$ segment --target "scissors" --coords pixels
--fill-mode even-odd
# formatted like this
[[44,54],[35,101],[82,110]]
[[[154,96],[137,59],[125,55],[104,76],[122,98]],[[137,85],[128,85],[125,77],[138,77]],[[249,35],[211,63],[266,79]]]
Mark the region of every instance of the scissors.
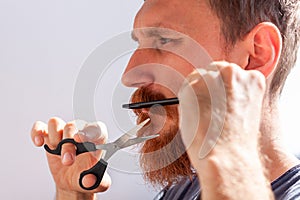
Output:
[[[108,161],[114,153],[115,154],[118,150],[155,138],[159,136],[158,134],[149,136],[139,137],[132,137],[151,119],[147,119],[136,126],[123,135],[113,142],[104,144],[97,145],[91,142],[87,142],[79,143],[72,138],[68,138],[63,140],[57,145],[56,149],[51,150],[47,144],[44,145],[45,150],[51,154],[61,155],[62,145],[66,143],[73,143],[76,147],[76,155],[78,155],[87,152],[91,152],[99,150],[105,150],[106,152],[102,156],[100,160],[91,168],[87,170],[82,172],[79,179],[79,184],[83,189],[88,190],[92,190],[97,188],[101,182],[108,164],[107,160]],[[92,175],[96,176],[96,181],[94,185],[90,187],[85,187],[82,182],[83,178],[88,174],[92,174]]]

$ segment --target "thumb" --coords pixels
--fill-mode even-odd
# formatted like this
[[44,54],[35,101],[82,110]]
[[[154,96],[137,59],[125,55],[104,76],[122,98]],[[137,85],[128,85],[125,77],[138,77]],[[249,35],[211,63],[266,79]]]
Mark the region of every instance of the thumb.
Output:
[[100,121],[96,121],[98,122],[86,123],[85,126],[84,125],[83,129],[79,130],[78,133],[81,137],[81,139],[99,144],[101,144],[105,143],[108,137],[108,133],[106,125],[102,122]]

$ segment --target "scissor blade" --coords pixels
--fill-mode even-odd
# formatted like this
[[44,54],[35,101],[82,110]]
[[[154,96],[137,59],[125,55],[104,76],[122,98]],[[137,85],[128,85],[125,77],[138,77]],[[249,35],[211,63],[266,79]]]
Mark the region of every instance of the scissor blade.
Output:
[[148,122],[149,122],[150,119],[149,118],[147,119],[141,123],[137,125],[126,133],[124,134],[116,140],[113,143],[119,146],[123,145],[126,141],[133,137],[135,137],[137,132]]
[[107,150],[105,151],[110,150],[113,148],[113,144],[111,143],[107,143],[103,144],[98,144],[96,145],[96,149],[101,150]]
[[126,142],[120,147],[121,149],[124,148],[137,144],[144,142],[148,140],[153,139],[159,136],[159,134],[154,135],[141,137],[138,137],[130,139]]
[[114,142],[105,144],[96,145],[96,148],[99,149],[106,150],[103,160],[107,161],[115,152],[124,147],[123,146],[123,145],[134,136],[135,136],[138,131],[148,122],[151,120],[148,118],[141,123],[137,125],[126,133],[124,134],[116,140]]
[[106,151],[103,155],[102,158],[103,160],[108,161],[112,155],[114,155],[120,148],[117,146],[114,147],[114,148],[107,150]]
[[126,133],[132,136],[136,136],[136,134],[144,125],[150,121],[150,118],[149,118],[145,120],[144,121],[137,125],[133,128]]

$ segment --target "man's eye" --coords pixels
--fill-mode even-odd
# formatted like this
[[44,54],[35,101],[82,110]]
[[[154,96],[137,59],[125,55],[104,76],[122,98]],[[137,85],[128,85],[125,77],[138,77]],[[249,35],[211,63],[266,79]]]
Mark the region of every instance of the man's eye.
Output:
[[172,39],[168,38],[160,38],[160,44],[163,45],[164,45],[172,41]]

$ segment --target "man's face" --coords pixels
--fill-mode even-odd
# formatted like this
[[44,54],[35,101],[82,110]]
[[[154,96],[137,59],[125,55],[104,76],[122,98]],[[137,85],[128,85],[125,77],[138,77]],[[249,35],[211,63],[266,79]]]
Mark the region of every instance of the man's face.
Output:
[[[176,81],[181,75],[184,77],[191,73],[194,68],[205,67],[208,61],[225,59],[222,47],[222,40],[220,36],[220,27],[218,18],[213,14],[204,0],[147,0],[135,18],[134,29],[132,33],[133,37],[138,43],[139,47],[132,56],[125,71],[122,79],[124,84],[129,87],[136,87],[149,86],[164,93],[168,97],[175,97],[181,84],[180,80]],[[173,92],[170,93],[157,85],[162,85]],[[204,51],[208,51],[206,55]]]
[[[139,90],[133,95],[132,102],[157,100],[158,99],[175,97],[185,77],[189,74],[196,68],[206,67],[213,60],[221,60],[225,59],[222,46],[223,42],[221,38],[219,19],[213,14],[204,0],[147,0],[137,15],[134,22],[133,39],[138,42],[139,48],[134,52],[122,77],[123,84],[129,87],[135,87]],[[146,142],[142,149],[142,154],[141,158],[142,166],[146,174],[146,179],[157,185],[167,185],[177,180],[176,177],[183,175],[191,175],[190,164],[183,145],[178,133],[179,131],[178,124],[179,120],[177,106],[166,106],[164,111],[155,109],[153,113],[148,109],[137,110],[138,122],[150,117],[151,121],[149,129],[151,134],[160,133],[160,138]],[[158,154],[145,155],[143,154],[160,151]]]

